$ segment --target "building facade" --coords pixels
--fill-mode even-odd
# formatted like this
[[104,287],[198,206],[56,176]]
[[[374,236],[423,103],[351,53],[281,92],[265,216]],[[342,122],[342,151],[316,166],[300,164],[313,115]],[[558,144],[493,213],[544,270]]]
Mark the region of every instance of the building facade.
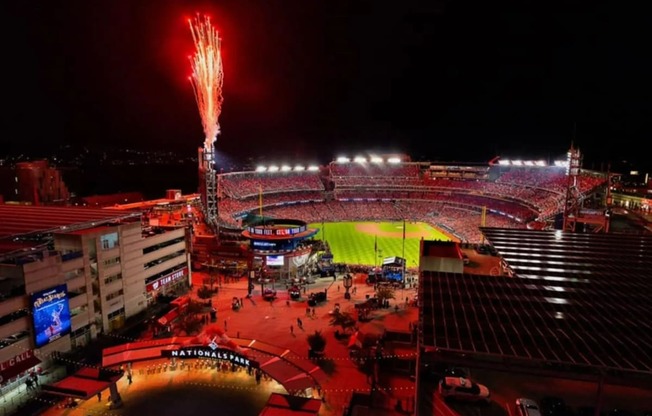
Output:
[[5,256],[0,266],[0,379],[2,392],[21,386],[25,377],[36,368],[47,368],[52,362],[52,353],[69,351],[73,348],[85,345],[101,333],[108,334],[124,326],[127,319],[145,311],[158,294],[174,291],[178,287],[187,288],[191,278],[189,263],[188,237],[186,228],[173,228],[153,233],[145,230],[139,220],[53,233],[52,244],[32,247],[18,252],[13,256]]

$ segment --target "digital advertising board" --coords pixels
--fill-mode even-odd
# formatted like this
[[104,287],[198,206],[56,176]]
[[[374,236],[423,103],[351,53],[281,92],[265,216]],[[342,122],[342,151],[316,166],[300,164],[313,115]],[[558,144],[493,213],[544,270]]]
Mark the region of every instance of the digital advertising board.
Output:
[[71,331],[71,317],[66,283],[51,288],[32,293],[31,300],[35,343],[36,347],[40,348],[57,339],[70,333]]
[[266,261],[266,265],[269,266],[283,266],[284,264],[284,256],[282,255],[268,255]]

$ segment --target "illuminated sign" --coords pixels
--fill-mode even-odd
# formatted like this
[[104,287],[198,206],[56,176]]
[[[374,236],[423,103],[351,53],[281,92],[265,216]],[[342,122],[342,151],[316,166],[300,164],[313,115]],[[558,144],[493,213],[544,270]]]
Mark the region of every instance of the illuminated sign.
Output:
[[146,291],[149,292],[163,288],[162,287],[177,281],[179,280],[188,274],[188,269],[189,268],[185,267],[170,274],[147,284],[146,287]]
[[253,235],[257,235],[274,236],[272,235],[281,236],[289,236],[301,233],[307,231],[307,226],[305,225],[295,227],[274,228],[260,227],[248,227],[248,231]]
[[184,347],[173,350],[161,350],[162,355],[170,358],[191,359],[216,359],[225,360],[237,365],[249,367],[258,368],[259,364],[257,361],[251,360],[243,355],[228,349],[217,347],[215,343],[210,346],[200,346]]
[[256,247],[275,247],[276,245],[277,244],[273,242],[259,241],[255,240],[257,241],[253,241],[253,245]]
[[22,372],[42,362],[34,354],[33,350],[30,349],[23,352],[4,362],[0,363],[0,384],[15,377]]
[[283,266],[284,264],[284,256],[280,255],[270,255],[266,257],[266,265],[269,266]]
[[66,335],[71,332],[71,318],[66,283],[52,288],[33,293],[31,297],[32,312],[34,331],[35,344],[37,348],[41,348],[49,343]]

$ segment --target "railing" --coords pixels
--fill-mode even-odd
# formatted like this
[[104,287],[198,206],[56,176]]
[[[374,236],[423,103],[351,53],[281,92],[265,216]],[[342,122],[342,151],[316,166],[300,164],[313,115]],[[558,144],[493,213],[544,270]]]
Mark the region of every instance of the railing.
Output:
[[62,262],[66,262],[75,259],[83,257],[83,251],[76,251],[72,252],[69,252],[61,255]]

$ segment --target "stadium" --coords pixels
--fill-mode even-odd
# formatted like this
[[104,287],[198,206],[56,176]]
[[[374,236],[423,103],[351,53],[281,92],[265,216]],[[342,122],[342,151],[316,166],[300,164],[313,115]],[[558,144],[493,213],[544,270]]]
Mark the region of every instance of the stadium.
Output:
[[302,221],[319,230],[313,238],[327,242],[334,255],[334,261],[354,266],[376,266],[384,256],[400,256],[406,259],[408,267],[417,267],[419,240],[451,240],[467,245],[484,244],[480,227],[527,229],[560,229],[565,213],[589,212],[597,221],[582,223],[583,231],[589,231],[609,216],[604,208],[608,193],[609,173],[580,169],[570,170],[569,166],[579,167],[578,159],[571,159],[572,148],[564,158],[555,161],[493,159],[485,163],[414,162],[408,155],[359,156],[352,158],[341,157],[325,166],[260,166],[250,171],[223,173],[217,176],[220,240],[224,241],[242,234],[247,225],[265,218],[290,218]]

